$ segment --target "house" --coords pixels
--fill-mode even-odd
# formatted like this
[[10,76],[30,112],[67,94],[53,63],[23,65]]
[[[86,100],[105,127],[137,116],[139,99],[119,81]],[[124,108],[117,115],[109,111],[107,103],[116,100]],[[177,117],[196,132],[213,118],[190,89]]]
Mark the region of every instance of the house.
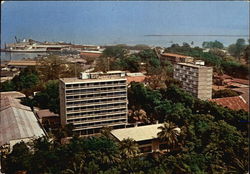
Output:
[[36,112],[36,114],[41,124],[46,128],[55,129],[60,127],[60,119],[59,115],[54,113],[55,112],[52,112],[48,109],[42,109],[44,110],[40,110]]
[[167,53],[162,53],[161,55],[161,59],[164,60],[164,59],[169,61],[173,64],[180,63],[188,63],[193,62],[194,59],[192,57],[188,56],[180,55],[181,54]]
[[136,73],[126,73],[126,75],[127,83],[130,84],[132,82],[138,82],[143,83],[145,81],[146,77],[143,73],[138,72]]
[[233,97],[226,97],[222,98],[210,99],[210,101],[215,102],[215,103],[224,107],[231,108],[229,109],[236,110],[241,110],[241,109],[246,111],[249,112],[249,106],[245,100],[244,100],[242,96],[235,96]]
[[1,97],[0,114],[0,147],[7,148],[11,150],[14,145],[22,141],[27,142],[39,137],[45,136],[46,134],[40,125],[37,119],[34,114],[29,107],[22,105],[18,100],[18,99],[13,98],[10,96],[3,96],[5,97]]
[[139,146],[140,151],[143,153],[148,153],[155,152],[168,149],[167,142],[161,142],[157,136],[157,134],[162,130],[158,128],[161,126],[163,126],[163,124],[152,124],[154,125],[138,126],[129,128],[125,128],[113,130],[111,131],[111,135],[116,139],[119,141],[130,138],[136,141],[136,142]]

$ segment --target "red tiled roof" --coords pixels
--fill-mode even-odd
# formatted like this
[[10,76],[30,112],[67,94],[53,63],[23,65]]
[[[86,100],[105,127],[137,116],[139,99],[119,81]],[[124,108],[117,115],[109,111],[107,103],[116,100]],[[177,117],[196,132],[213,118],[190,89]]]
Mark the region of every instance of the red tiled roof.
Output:
[[135,82],[144,82],[144,81],[146,77],[147,76],[127,76],[126,79],[127,77],[127,82],[128,84],[134,81]]
[[244,84],[245,85],[249,85],[249,80],[242,79],[236,78],[235,77],[232,81],[236,83]]
[[211,99],[209,100],[215,102],[217,104],[222,106],[227,107],[233,110],[238,110],[242,109],[248,112],[249,111],[249,107],[245,100],[240,96],[237,96],[233,97],[227,97],[223,98]]
[[160,55],[164,56],[175,57],[184,58],[188,58],[191,56],[186,56],[177,54],[169,53],[163,53]]

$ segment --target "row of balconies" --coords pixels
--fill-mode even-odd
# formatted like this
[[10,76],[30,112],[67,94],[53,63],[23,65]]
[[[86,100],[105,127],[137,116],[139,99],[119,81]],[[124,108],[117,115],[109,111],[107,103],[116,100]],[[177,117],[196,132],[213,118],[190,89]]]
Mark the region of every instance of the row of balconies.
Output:
[[126,123],[126,120],[128,119],[124,119],[122,120],[111,121],[103,122],[96,122],[96,124],[92,123],[88,124],[83,124],[75,125],[74,131],[75,129],[75,131],[80,130],[86,129],[101,128],[107,126],[123,125],[127,124]]
[[77,95],[90,94],[96,94],[107,93],[122,92],[126,92],[126,89],[120,89],[118,90],[96,90],[92,92],[75,92],[74,90],[74,93],[68,94],[66,92],[66,96],[73,96]]
[[108,82],[101,82],[89,83],[73,84],[66,84],[66,89],[70,89],[81,88],[101,86],[107,86],[122,85],[126,85],[126,81],[124,80],[120,81],[116,81]]
[[74,113],[89,112],[91,112],[103,110],[109,110],[118,109],[127,108],[127,102],[126,104],[124,103],[116,106],[104,107],[100,107],[90,108],[75,110],[70,111],[66,111],[67,114]]
[[111,102],[114,101],[123,100],[127,100],[127,98],[125,97],[111,97],[109,98],[107,97],[105,98],[100,99],[96,98],[92,98],[91,100],[87,100],[71,101],[67,101],[66,104],[67,108],[69,106],[73,106],[71,105],[75,106],[87,104],[99,103],[103,102],[103,103],[111,101]]
[[75,108],[83,106],[93,106],[107,104],[112,104],[126,102],[126,103],[129,102],[125,99],[127,98],[119,100],[111,100],[104,102],[96,102],[92,103],[86,102],[85,104],[71,105],[66,105],[67,110],[69,108]]
[[94,89],[102,88],[107,87],[105,88],[112,87],[116,87],[125,86],[126,88],[126,84],[116,84],[114,85],[105,85],[93,86],[79,87],[66,88],[66,91],[76,90],[83,89],[91,89],[89,88]]
[[92,123],[107,121],[112,120],[119,120],[126,119],[126,115],[116,115],[112,117],[105,116],[103,117],[96,117],[96,119],[92,118],[94,119],[85,119],[71,120],[67,120],[67,123],[73,123],[75,125],[79,124]]
[[89,112],[92,114],[85,114],[87,113],[81,114],[77,113],[77,116],[76,114],[71,116],[68,114],[67,115],[67,120],[69,120],[81,118],[86,117],[90,118],[98,116],[105,116],[117,114],[122,114],[127,113],[126,109],[121,109],[117,111],[114,111],[104,112],[98,113],[98,114],[94,112]]
[[116,87],[112,86],[114,87],[108,87],[94,88],[80,89],[66,90],[66,94],[68,94],[78,92],[85,93],[99,91],[114,90],[124,89],[125,91],[126,87],[127,86],[119,86],[121,87],[114,86]]
[[114,93],[111,95],[105,95],[101,94],[103,95],[98,94],[94,95],[91,95],[91,97],[85,97],[89,95],[83,95],[81,96],[83,97],[79,96],[72,98],[67,98],[67,97],[71,97],[72,96],[68,96],[66,97],[66,101],[76,101],[91,100],[96,99],[111,98],[126,97],[127,97],[127,96],[126,92],[125,94],[118,94],[114,95],[116,93]]

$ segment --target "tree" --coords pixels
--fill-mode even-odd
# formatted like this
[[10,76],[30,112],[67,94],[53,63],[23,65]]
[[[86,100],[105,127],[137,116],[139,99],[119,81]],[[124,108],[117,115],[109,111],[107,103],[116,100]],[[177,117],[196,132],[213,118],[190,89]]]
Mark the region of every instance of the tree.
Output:
[[14,91],[16,87],[15,86],[15,85],[12,81],[8,80],[4,82],[0,82],[0,90],[1,92],[10,91]]
[[13,148],[12,152],[8,155],[7,156],[6,161],[3,162],[4,165],[3,166],[4,171],[9,174],[13,174],[18,171],[28,171],[30,167],[31,163],[30,165],[31,152],[30,152],[28,147],[27,146],[24,142],[21,142],[14,145]]
[[103,52],[103,56],[106,57],[121,58],[125,57],[125,55],[126,55],[128,51],[125,49],[119,46],[110,46],[106,48]]
[[38,71],[41,79],[46,82],[46,81],[53,80],[57,80],[62,77],[67,76],[68,76],[69,72],[68,74],[67,63],[68,63],[65,59],[58,57],[60,56],[54,55],[49,55],[48,57],[42,58],[38,60],[39,65],[37,68]]
[[230,89],[225,89],[221,90],[215,91],[214,90],[212,98],[220,98],[229,97],[238,96],[239,94],[237,92]]
[[135,141],[133,139],[129,138],[127,139],[122,140],[119,144],[119,148],[121,153],[121,157],[124,158],[131,158],[137,156],[139,152],[139,148]]
[[235,44],[233,44],[229,45],[228,52],[229,50],[229,53],[239,59],[240,59],[241,54],[243,53],[245,48],[246,48],[245,40],[243,39],[238,39]]
[[52,80],[47,82],[43,90],[39,92],[35,95],[34,100],[37,104],[38,107],[45,109],[50,109],[52,112],[59,113],[60,108],[59,107],[59,84],[58,80]]
[[166,141],[169,146],[170,144],[173,148],[177,143],[178,141],[177,136],[178,136],[180,132],[176,129],[177,127],[174,123],[170,122],[167,122],[162,125],[164,126],[160,126],[158,129],[162,130],[161,131],[157,133],[158,138],[163,141]]
[[213,42],[214,41],[207,42],[203,42],[202,45],[203,48],[216,48],[223,49],[224,47],[222,43],[216,40]]

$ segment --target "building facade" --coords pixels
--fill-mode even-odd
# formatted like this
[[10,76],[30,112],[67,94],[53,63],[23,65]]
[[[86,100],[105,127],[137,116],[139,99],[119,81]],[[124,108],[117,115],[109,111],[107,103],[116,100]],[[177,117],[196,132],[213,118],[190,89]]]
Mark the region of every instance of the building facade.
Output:
[[167,60],[171,62],[172,64],[181,63],[186,63],[193,62],[194,58],[193,60],[193,57],[176,54],[170,53],[162,53],[161,55],[161,59],[163,60]]
[[190,93],[194,96],[198,98],[203,100],[207,100],[212,98],[212,79],[213,71],[212,67],[208,67],[203,65],[199,65],[188,63],[179,63],[174,65],[174,78],[180,81],[181,81],[183,89]]
[[110,71],[106,73],[99,72],[95,73],[82,73],[80,78],[66,78],[60,79],[59,92],[60,90],[60,108],[61,122],[62,126],[67,125],[65,124],[73,123],[74,127],[73,131],[81,135],[86,135],[99,133],[101,128],[108,126],[112,126],[114,128],[123,128],[127,123],[127,88],[126,83],[125,72],[119,71]]

